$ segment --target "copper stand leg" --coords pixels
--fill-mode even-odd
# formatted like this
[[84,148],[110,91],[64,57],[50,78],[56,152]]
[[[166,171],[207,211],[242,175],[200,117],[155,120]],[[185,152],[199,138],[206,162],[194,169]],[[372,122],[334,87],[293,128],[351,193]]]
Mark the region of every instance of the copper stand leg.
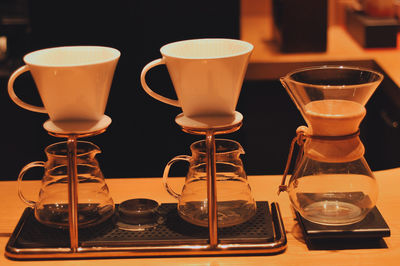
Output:
[[70,245],[72,252],[76,252],[78,247],[78,193],[77,188],[78,184],[77,169],[77,139],[76,135],[70,135],[67,142],[68,158],[68,200],[69,222],[70,241]]
[[207,162],[206,166],[207,176],[207,185],[208,207],[208,211],[209,216],[208,218],[209,228],[210,248],[216,248],[218,244],[218,238],[217,223],[218,225],[217,216],[217,199],[216,176],[216,167],[215,144],[215,138],[214,131],[210,130],[206,134],[206,142]]

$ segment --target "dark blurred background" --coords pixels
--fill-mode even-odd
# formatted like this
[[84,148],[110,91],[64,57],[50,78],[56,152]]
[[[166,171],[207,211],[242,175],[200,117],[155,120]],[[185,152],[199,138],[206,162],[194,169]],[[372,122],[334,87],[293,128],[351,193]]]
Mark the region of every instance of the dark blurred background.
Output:
[[[2,122],[1,131],[1,180],[16,179],[20,169],[30,161],[45,160],[44,147],[62,140],[48,135],[42,127],[43,122],[48,119],[47,115],[31,112],[20,108],[10,100],[7,91],[7,80],[11,73],[23,64],[23,55],[34,50],[65,45],[102,45],[117,48],[122,54],[116,70],[106,112],[114,120],[106,133],[86,139],[100,146],[102,153],[97,157],[105,177],[158,177],[162,175],[165,164],[173,157],[180,154],[190,154],[189,145],[202,137],[183,133],[173,119],[182,110],[157,101],[146,94],[140,86],[140,72],[147,63],[161,56],[159,50],[161,46],[174,41],[202,37],[240,38],[240,0],[166,1],[145,0],[129,1],[119,0],[107,1],[1,0],[0,6],[0,47],[4,51],[4,35],[7,39],[7,49],[0,54],[0,111]],[[312,65],[333,64],[359,65],[382,70],[373,60],[345,62],[320,62],[273,64],[250,64],[242,90],[237,109],[244,115],[244,125],[239,131],[221,137],[235,139],[241,143],[247,153],[242,157],[247,174],[279,174],[283,172],[290,142],[294,136],[297,126],[304,124],[303,119],[279,82],[278,77],[296,68]],[[373,171],[399,166],[399,122],[400,90],[387,75],[384,82],[367,106],[368,114],[361,127],[361,136],[366,148],[366,157]],[[176,97],[165,67],[158,67],[148,72],[147,81],[154,90],[168,97]],[[15,83],[16,92],[23,99],[33,104],[42,105],[30,74],[23,74]],[[178,164],[173,169],[172,175],[184,175],[187,166]],[[30,175],[36,177],[42,175],[39,171]]]
[[[133,1],[118,0],[108,1],[65,1],[1,0],[0,5],[0,36],[7,36],[7,54],[0,59],[0,108],[3,119],[1,133],[2,144],[0,177],[15,179],[21,167],[28,162],[35,160],[45,160],[44,149],[47,145],[62,140],[49,136],[41,125],[48,119],[47,115],[30,112],[19,107],[10,100],[6,88],[8,78],[13,71],[23,64],[22,59],[25,53],[44,48],[69,45],[97,45],[113,47],[121,51],[121,57],[116,70],[106,113],[114,120],[105,134],[87,139],[100,146],[103,152],[98,157],[106,177],[161,176],[163,167],[169,159],[176,155],[189,152],[188,145],[201,137],[184,134],[174,122],[175,116],[180,113],[180,109],[160,103],[146,94],[140,84],[140,72],[147,63],[161,56],[159,49],[165,44],[179,40],[208,37],[239,38],[239,11],[240,5],[238,0],[170,1],[143,0]],[[176,97],[165,66],[161,66],[148,73],[148,84],[160,93],[169,97]],[[32,104],[42,105],[30,74],[25,74],[16,80],[15,88],[18,96]]]

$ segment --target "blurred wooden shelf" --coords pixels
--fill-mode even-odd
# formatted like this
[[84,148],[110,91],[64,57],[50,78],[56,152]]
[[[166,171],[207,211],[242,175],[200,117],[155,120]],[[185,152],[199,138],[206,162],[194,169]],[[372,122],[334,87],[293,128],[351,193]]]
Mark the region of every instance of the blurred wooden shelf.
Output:
[[[272,20],[271,15],[268,10],[260,12],[252,10],[248,10],[249,6],[244,6],[241,18],[241,39],[251,43],[255,46],[250,62],[263,63],[302,62],[337,61],[344,60],[364,60],[373,59],[382,67],[397,84],[400,85],[400,44],[395,48],[373,48],[365,49],[358,44],[349,34],[343,25],[335,23],[328,23],[327,50],[321,53],[290,53],[284,54],[279,52],[279,48],[276,43],[272,39]],[[270,8],[266,3],[264,9]],[[246,3],[246,0],[242,0],[242,4]],[[262,2],[269,2],[265,0]]]

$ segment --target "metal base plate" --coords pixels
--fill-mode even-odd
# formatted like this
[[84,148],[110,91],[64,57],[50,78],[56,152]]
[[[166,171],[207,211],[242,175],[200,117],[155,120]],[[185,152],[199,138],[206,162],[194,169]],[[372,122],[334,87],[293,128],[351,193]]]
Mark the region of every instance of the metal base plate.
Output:
[[217,248],[210,248],[208,244],[208,228],[199,227],[188,223],[181,219],[176,210],[176,204],[161,204],[159,211],[164,217],[164,222],[157,227],[142,231],[129,231],[120,229],[116,224],[117,216],[97,226],[79,230],[79,249],[73,253],[69,247],[69,235],[67,230],[52,228],[39,223],[34,217],[33,210],[27,207],[6,247],[6,254],[9,258],[20,259],[62,258],[120,257],[159,256],[213,255],[240,254],[276,253],[283,251],[286,247],[286,237],[278,206],[275,202],[270,205],[266,202],[257,202],[258,212],[252,219],[243,224],[218,230],[219,242]]
[[178,115],[175,119],[176,123],[182,127],[197,130],[206,130],[213,129],[218,131],[225,128],[229,128],[241,123],[243,119],[243,115],[236,111],[233,115],[229,116],[205,116],[191,117],[187,117],[182,113]]
[[210,116],[190,117],[186,117],[182,113],[175,117],[175,122],[180,126],[181,126],[183,131],[192,134],[196,134],[205,135],[209,132],[213,132],[214,135],[221,134],[225,134],[233,132],[239,129],[242,125],[243,117],[241,113],[235,111],[234,115],[230,116]]
[[48,119],[43,125],[44,129],[48,131],[52,135],[63,137],[68,137],[69,135],[92,136],[101,133],[110,125],[112,121],[110,117],[106,115],[102,115],[104,116],[98,121],[61,121],[55,122]]

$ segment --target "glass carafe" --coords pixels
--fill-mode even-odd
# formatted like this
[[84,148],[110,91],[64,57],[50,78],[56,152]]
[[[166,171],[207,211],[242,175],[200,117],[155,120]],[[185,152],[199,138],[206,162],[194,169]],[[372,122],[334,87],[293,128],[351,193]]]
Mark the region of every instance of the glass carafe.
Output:
[[284,179],[280,189],[288,192],[292,206],[300,213],[302,217],[312,222],[325,225],[345,225],[355,223],[362,220],[375,205],[378,195],[377,183],[364,157],[364,147],[359,138],[359,126],[366,113],[365,105],[383,78],[381,74],[371,70],[354,67],[334,66],[324,66],[297,70],[288,74],[280,80],[300,111],[308,126],[302,126],[297,129],[297,136],[291,145],[297,142],[301,148],[300,158],[286,187]]
[[[240,144],[234,141],[225,139],[216,139],[216,177],[217,207],[218,227],[226,227],[235,225],[248,221],[256,212],[256,205],[251,193],[250,189],[240,156],[244,151]],[[163,178],[163,182],[166,189],[169,193],[178,200],[178,214],[185,220],[193,224],[205,227],[208,227],[208,208],[206,162],[206,149],[205,140],[194,142],[191,147],[192,156],[182,155],[174,157],[167,165],[164,171]],[[175,192],[168,184],[168,176],[171,165],[178,161],[185,161],[189,162],[189,168],[181,194]]]
[[[46,147],[45,152],[48,159],[46,162],[41,161],[37,161],[27,164],[21,171],[18,178],[18,193],[21,199],[35,210],[35,216],[38,221],[44,224],[55,227],[65,228],[69,226],[68,213],[68,180],[67,169],[68,165],[67,150],[67,142],[59,142]],[[88,227],[99,223],[110,217],[114,212],[114,204],[112,198],[110,197],[108,187],[105,181],[98,162],[95,158],[96,154],[100,153],[100,148],[90,142],[77,141],[77,163],[78,185],[78,227]],[[45,168],[38,200],[34,201],[25,198],[22,192],[22,179],[26,172],[33,167],[41,167]]]

